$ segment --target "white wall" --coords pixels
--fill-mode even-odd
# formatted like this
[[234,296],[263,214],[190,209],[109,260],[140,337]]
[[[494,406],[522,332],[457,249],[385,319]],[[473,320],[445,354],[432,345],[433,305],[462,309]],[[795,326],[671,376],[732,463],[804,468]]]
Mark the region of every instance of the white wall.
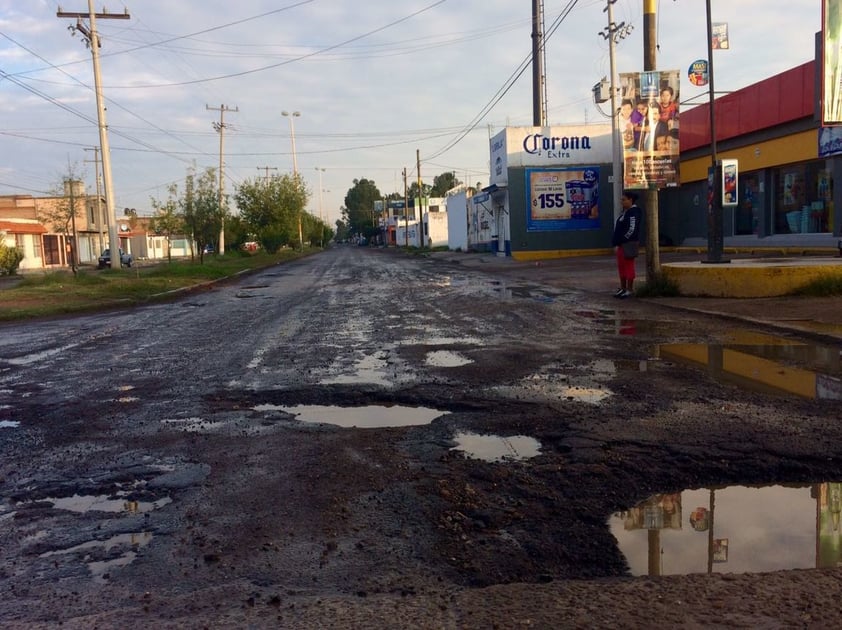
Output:
[[456,194],[448,196],[446,202],[448,221],[448,248],[452,250],[468,251],[468,200],[466,191],[464,190]]
[[426,221],[428,229],[428,238],[427,243],[430,248],[444,246],[448,245],[448,214],[444,210],[437,212],[431,212],[426,215]]

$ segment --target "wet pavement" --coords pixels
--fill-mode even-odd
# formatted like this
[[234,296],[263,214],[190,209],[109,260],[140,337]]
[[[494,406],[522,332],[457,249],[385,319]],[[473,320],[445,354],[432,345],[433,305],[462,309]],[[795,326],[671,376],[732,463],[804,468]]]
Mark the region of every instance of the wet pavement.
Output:
[[[634,309],[634,301],[649,301],[672,308],[762,324],[780,329],[838,339],[842,339],[842,296],[830,297],[796,297],[784,296],[756,298],[685,297],[631,299],[623,302],[622,308],[627,311]],[[618,285],[613,256],[597,256],[575,257],[536,261],[518,261],[485,253],[435,252],[430,256],[454,262],[469,268],[503,272],[507,275],[556,287],[573,288],[586,292],[607,295],[613,294]],[[703,260],[705,255],[696,253],[662,253],[660,257],[661,264]],[[638,283],[645,282],[645,260],[641,257],[637,261]],[[744,254],[740,258],[762,260],[763,256]]]

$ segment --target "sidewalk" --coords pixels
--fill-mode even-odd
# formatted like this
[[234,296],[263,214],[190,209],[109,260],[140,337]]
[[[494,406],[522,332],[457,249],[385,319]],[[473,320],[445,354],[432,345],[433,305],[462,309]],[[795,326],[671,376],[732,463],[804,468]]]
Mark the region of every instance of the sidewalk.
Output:
[[[662,306],[753,322],[788,330],[819,335],[842,340],[842,297],[783,297],[743,298],[691,297],[629,299],[621,302],[624,308],[632,306],[636,301],[653,303]],[[433,252],[431,257],[450,261],[468,267],[492,273],[500,273],[519,280],[534,281],[560,288],[568,288],[605,296],[606,303],[617,304],[612,295],[618,285],[614,256],[592,256],[521,262],[487,253]],[[660,255],[661,264],[702,260],[705,254],[669,253]],[[638,282],[645,282],[645,262],[642,258],[637,261]],[[742,254],[739,258],[761,258]]]

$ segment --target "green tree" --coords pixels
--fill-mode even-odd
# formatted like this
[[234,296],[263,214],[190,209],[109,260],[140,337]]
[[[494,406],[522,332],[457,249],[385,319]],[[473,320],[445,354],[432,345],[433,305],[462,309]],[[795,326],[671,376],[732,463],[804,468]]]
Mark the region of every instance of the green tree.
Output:
[[361,233],[369,238],[378,232],[374,206],[375,201],[382,199],[382,195],[373,181],[364,178],[353,180],[354,186],[347,191],[344,201],[343,217],[351,234]]
[[223,210],[220,206],[216,181],[215,169],[209,167],[199,175],[191,168],[185,180],[185,193],[179,200],[179,209],[192,239],[199,251],[200,262],[203,262],[205,245],[214,243],[220,232],[222,226]]
[[282,174],[267,179],[246,180],[238,186],[234,197],[242,220],[267,252],[274,252],[284,245],[292,246],[299,242],[299,220],[304,231],[304,209],[309,199],[309,193],[303,180],[299,175]]
[[434,177],[433,185],[430,191],[430,197],[445,197],[448,191],[462,183],[456,177],[455,172],[448,171]]
[[[49,223],[55,231],[65,235],[65,241],[70,250],[68,254],[69,263],[74,274],[76,273],[78,258],[76,232],[76,220],[79,215],[80,207],[84,208],[85,195],[81,176],[77,171],[76,166],[69,164],[67,173],[53,187],[51,193],[52,203],[44,206],[39,212],[39,220]],[[117,256],[117,266],[119,267],[119,256]]]
[[171,247],[172,237],[185,234],[185,225],[184,216],[179,212],[178,189],[176,184],[171,184],[168,189],[168,198],[164,203],[153,198],[149,200],[155,212],[149,223],[150,230],[156,234],[166,236],[168,262],[172,262]]

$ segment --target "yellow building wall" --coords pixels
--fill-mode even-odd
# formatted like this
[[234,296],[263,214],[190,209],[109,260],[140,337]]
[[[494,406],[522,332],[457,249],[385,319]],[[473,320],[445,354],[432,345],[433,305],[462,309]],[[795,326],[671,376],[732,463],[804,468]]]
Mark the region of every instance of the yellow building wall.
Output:
[[[818,155],[818,129],[813,129],[782,138],[755,143],[739,148],[721,152],[717,149],[717,158],[722,159],[739,159],[739,172],[746,172],[798,162],[817,159]],[[680,175],[682,184],[706,179],[708,169],[711,164],[710,155],[680,162]]]

